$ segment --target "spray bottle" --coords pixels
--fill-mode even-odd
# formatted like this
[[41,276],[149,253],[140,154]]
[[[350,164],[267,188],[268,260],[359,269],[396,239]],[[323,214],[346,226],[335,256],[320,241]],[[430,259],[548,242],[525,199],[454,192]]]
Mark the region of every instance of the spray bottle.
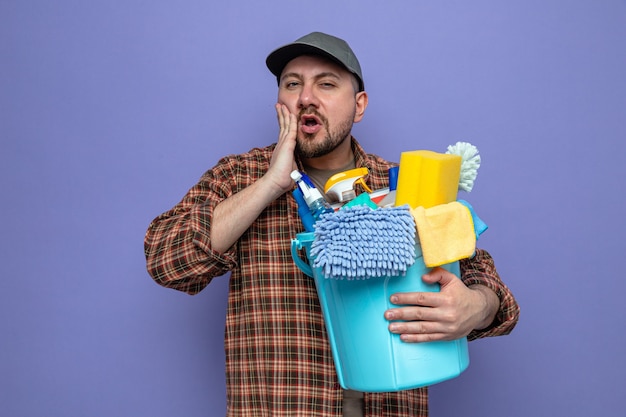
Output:
[[333,212],[333,209],[328,204],[322,195],[307,176],[297,170],[292,171],[290,176],[296,183],[303,196],[305,201],[315,222],[324,213]]
[[298,205],[298,213],[301,219],[303,225],[306,232],[313,232],[315,220],[310,212],[305,200],[302,192],[298,186],[293,191],[293,195]]
[[363,177],[368,174],[368,169],[364,167],[362,168],[357,168],[335,174],[329,178],[325,185],[325,193],[328,195],[333,197],[342,204],[355,198],[356,194],[354,188],[355,184],[360,184],[366,191],[371,193],[372,191],[365,182]]

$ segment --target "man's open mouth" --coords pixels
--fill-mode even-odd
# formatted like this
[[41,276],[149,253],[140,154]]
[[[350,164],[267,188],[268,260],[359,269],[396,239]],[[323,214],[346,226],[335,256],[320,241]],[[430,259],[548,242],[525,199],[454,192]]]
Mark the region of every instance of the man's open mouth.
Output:
[[300,117],[300,130],[305,134],[310,135],[314,135],[322,129],[322,124],[321,120],[318,116],[311,114],[305,114]]
[[304,126],[310,126],[308,127],[319,125],[320,123],[319,119],[316,116],[312,115],[303,115],[301,118],[301,124]]

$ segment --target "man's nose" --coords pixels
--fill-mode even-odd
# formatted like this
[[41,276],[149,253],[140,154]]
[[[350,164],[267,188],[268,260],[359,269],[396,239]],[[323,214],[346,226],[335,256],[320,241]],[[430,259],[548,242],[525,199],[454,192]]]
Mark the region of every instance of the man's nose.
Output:
[[298,104],[300,108],[306,108],[311,106],[318,107],[318,102],[317,97],[315,94],[314,88],[310,85],[303,85],[303,86],[300,92]]

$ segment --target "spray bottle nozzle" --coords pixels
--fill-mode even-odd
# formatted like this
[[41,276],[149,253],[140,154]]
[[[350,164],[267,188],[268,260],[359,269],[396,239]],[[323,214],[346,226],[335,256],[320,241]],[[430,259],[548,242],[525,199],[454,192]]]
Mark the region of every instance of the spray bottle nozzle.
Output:
[[357,196],[354,190],[354,185],[358,183],[370,194],[372,191],[365,182],[363,178],[369,172],[367,168],[363,167],[341,172],[330,177],[325,186],[325,193],[341,202],[345,202],[351,200]]

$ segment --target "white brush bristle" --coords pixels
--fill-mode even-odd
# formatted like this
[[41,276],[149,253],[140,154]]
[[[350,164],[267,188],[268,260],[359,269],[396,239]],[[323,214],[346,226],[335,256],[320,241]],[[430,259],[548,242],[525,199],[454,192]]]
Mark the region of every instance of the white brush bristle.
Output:
[[477,172],[481,162],[481,158],[476,147],[470,143],[464,142],[457,142],[456,144],[448,146],[446,154],[452,154],[461,156],[462,160],[460,177],[458,189],[467,192],[471,192],[475,180],[477,176]]

